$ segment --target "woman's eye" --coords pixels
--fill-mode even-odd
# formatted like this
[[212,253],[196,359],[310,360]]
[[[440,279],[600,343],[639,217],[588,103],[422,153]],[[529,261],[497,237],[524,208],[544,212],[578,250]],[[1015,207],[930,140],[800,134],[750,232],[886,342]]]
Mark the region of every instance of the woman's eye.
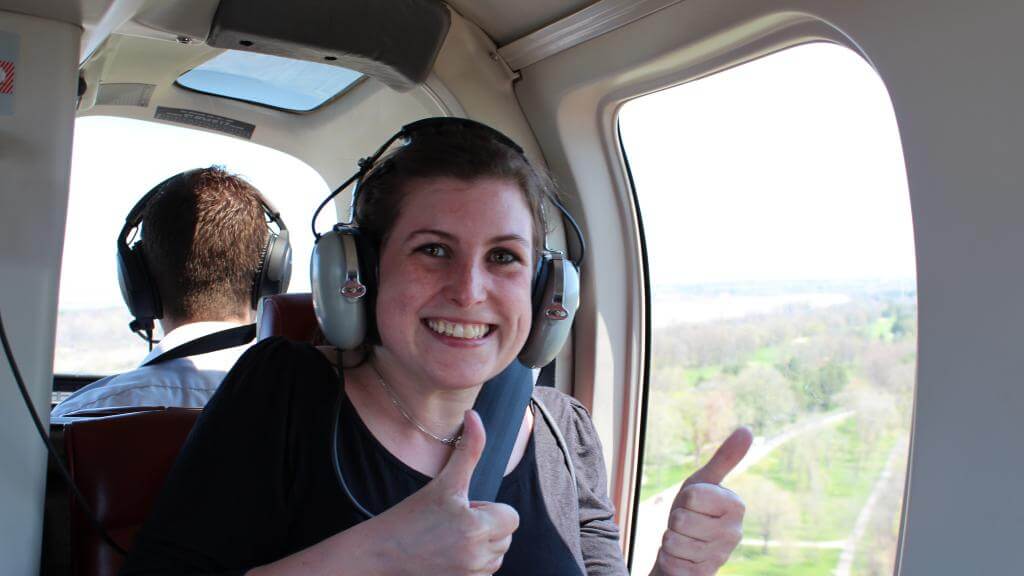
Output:
[[449,253],[446,246],[439,244],[429,244],[419,247],[418,251],[428,256],[439,258],[447,257]]
[[518,256],[509,251],[503,250],[499,250],[492,252],[490,258],[492,262],[504,265],[516,263],[520,260]]

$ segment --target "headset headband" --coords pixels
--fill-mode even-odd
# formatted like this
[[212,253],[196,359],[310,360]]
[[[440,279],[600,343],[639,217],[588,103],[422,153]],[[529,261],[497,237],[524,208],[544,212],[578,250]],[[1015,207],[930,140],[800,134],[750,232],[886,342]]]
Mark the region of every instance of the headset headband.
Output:
[[[155,186],[137,201],[126,217],[125,222],[119,235],[119,242],[127,246],[128,237],[132,230],[138,228],[143,219],[145,210],[152,198],[159,194],[171,181],[178,177],[187,175],[197,170],[190,170],[167,178]],[[260,203],[266,217],[282,231],[287,228],[278,210],[257,188],[251,187]]]
[[[415,142],[417,138],[427,134],[437,136],[458,131],[473,132],[486,136],[497,142],[510,148],[530,164],[522,147],[501,132],[485,124],[470,119],[454,117],[433,117],[416,121],[404,126],[381,145],[371,156],[358,160],[359,170],[346,180],[324,199],[313,214],[311,226],[315,238],[320,238],[321,234],[316,231],[316,219],[324,207],[335,197],[350,186],[355,185],[350,202],[348,220],[344,225],[351,226],[354,222],[355,210],[361,185],[376,166],[378,161],[397,140],[404,140],[404,145],[409,145]],[[552,203],[569,223],[574,231],[578,244],[578,257],[572,261],[579,268],[585,256],[586,244],[580,227],[569,211],[551,190],[545,189],[544,194],[545,198]],[[551,252],[547,245],[547,235],[545,234],[544,252]]]
[[[118,236],[118,245],[130,248],[128,243],[131,232],[137,229],[143,219],[145,210],[151,200],[161,192],[174,178],[186,176],[198,170],[190,170],[167,178],[156,185],[137,201],[126,217],[125,222]],[[287,227],[275,206],[255,187],[250,187],[260,202],[263,210],[269,221],[277,226],[279,231],[286,231]]]

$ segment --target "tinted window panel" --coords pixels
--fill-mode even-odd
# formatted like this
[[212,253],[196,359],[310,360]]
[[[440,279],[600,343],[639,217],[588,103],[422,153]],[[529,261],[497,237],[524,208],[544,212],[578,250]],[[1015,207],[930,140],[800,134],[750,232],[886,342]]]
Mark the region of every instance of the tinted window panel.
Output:
[[336,66],[296,60],[281,57],[237,51],[226,51],[180,76],[177,82],[188,89],[293,111],[311,111],[340,93],[362,77],[360,73]]

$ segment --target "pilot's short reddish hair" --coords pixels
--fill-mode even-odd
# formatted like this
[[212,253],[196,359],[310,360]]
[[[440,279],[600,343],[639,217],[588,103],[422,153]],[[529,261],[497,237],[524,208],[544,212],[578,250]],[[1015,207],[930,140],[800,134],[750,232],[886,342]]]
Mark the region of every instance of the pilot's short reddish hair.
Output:
[[182,172],[170,180],[146,206],[141,233],[143,252],[147,266],[159,289],[165,315],[190,321],[211,321],[224,319],[250,303],[254,278],[267,243],[269,230],[265,222],[265,214],[256,189],[241,177],[230,174],[219,166]]

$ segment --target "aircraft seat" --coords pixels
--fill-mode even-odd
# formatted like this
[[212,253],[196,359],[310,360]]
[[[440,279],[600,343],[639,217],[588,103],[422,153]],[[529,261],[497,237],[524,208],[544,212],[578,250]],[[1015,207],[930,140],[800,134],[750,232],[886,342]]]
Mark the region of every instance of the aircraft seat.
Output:
[[[71,420],[63,426],[64,449],[72,477],[97,516],[100,523],[120,546],[129,550],[162,488],[164,481],[201,410],[180,408],[147,407],[130,409],[130,413],[122,414],[120,409],[75,414],[86,418]],[[296,340],[319,342],[324,341],[315,317],[311,293],[292,293],[263,298],[257,313],[257,333],[260,340],[273,336],[282,336]],[[74,576],[115,576],[125,560],[101,538],[76,500],[70,497],[70,562]]]
[[314,312],[311,293],[287,293],[262,298],[257,313],[257,339],[261,340],[274,336],[282,336],[293,340],[311,342],[315,344],[322,343],[324,339],[318,325]]
[[[121,547],[130,550],[136,536],[162,488],[165,479],[201,410],[185,408],[156,408],[138,412],[78,420],[65,424],[63,434],[67,461],[72,477],[101,524]],[[74,497],[70,499],[71,561],[74,576],[115,576],[125,560],[102,539]]]

